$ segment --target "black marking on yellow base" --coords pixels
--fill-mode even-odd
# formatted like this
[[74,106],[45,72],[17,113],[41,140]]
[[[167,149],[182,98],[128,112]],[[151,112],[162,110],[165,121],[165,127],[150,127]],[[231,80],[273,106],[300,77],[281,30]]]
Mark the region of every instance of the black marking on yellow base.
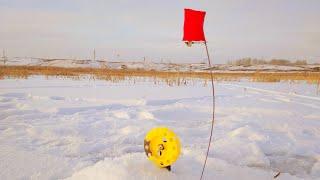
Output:
[[171,166],[166,166],[165,168],[169,171],[171,171]]

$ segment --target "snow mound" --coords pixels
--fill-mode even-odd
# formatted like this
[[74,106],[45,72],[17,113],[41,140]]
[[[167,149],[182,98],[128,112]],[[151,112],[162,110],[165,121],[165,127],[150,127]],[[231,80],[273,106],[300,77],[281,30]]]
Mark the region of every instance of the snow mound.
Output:
[[[203,158],[199,158],[199,155],[185,151],[185,153],[172,167],[172,171],[170,172],[165,169],[157,168],[152,162],[148,161],[144,153],[133,153],[114,158],[105,158],[104,160],[100,161],[93,165],[80,170],[76,172],[66,180],[103,180],[107,179],[118,180],[122,180],[161,179],[174,180],[179,179],[184,180],[199,179],[202,169]],[[245,179],[251,179],[270,180],[275,173],[271,171],[266,171],[259,169],[250,168],[243,166],[235,166],[219,159],[209,158],[207,164],[206,172],[204,178],[207,179],[223,179],[228,180],[237,179],[241,177]],[[285,173],[282,173],[279,179],[299,179],[295,177]]]
[[154,115],[151,113],[147,111],[143,110],[144,111],[140,111],[138,114],[138,118],[141,120],[153,120],[154,119]]
[[311,174],[315,177],[320,177],[320,161],[319,161],[315,164],[314,165],[312,169]]
[[118,111],[113,113],[114,117],[118,118],[119,119],[129,119],[130,117],[128,113],[124,111]]
[[224,157],[224,159],[231,163],[232,162],[236,162],[236,164],[240,165],[244,165],[252,167],[261,167],[266,168],[270,166],[270,162],[261,149],[256,143],[251,142],[247,140],[243,140],[236,138],[225,138],[227,139],[220,140],[216,142],[215,151],[214,155],[215,154],[219,157]]

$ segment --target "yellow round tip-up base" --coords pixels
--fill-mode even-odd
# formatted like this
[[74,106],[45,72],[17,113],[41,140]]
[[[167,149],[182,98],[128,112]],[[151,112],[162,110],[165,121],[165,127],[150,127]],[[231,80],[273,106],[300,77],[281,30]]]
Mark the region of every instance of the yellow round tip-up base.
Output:
[[144,140],[144,146],[145,152],[149,160],[150,160],[160,167],[167,167],[174,163],[178,158],[180,154],[180,147],[181,149],[180,141],[176,134],[171,130],[169,128],[163,127],[158,127],[150,130],[147,134]]

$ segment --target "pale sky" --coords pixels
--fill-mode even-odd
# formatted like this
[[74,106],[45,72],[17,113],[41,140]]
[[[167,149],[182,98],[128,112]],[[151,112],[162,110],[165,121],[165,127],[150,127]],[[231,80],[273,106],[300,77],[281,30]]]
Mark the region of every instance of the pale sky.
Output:
[[205,23],[205,34],[214,63],[222,63],[239,58],[248,57],[269,59],[274,58],[283,58],[292,60],[301,59],[306,59],[312,62],[320,62],[320,0],[203,0],[187,1],[161,0],[157,1],[147,0],[50,0],[0,0],[0,49],[6,49],[8,56],[56,58],[90,58],[95,47],[98,59],[115,60],[142,60],[143,56],[154,61],[169,60],[173,62],[195,62],[205,60],[204,46],[196,45],[191,48],[186,47],[182,41],[183,17],[183,8],[189,8],[203,10],[207,12]]

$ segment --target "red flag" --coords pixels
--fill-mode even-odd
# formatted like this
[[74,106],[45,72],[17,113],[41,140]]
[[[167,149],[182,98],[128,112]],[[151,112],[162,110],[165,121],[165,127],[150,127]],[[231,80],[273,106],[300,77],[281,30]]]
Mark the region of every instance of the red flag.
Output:
[[184,24],[184,32],[183,41],[185,41],[188,43],[203,41],[206,41],[203,28],[205,15],[207,13],[204,11],[200,11],[189,9],[184,9],[184,17],[185,15]]

